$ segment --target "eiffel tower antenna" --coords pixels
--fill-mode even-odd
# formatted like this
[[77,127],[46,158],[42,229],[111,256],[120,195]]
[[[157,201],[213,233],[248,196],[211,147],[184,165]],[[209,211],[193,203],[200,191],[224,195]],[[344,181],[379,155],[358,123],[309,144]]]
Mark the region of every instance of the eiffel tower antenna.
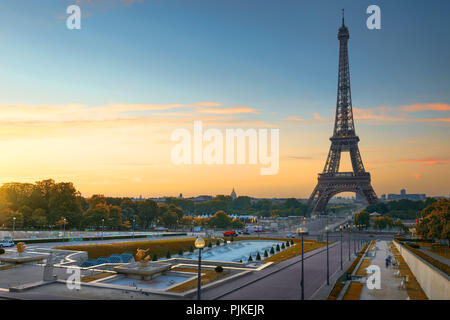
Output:
[[[337,99],[335,121],[333,135],[330,139],[331,145],[329,152],[323,171],[318,177],[318,182],[310,197],[308,202],[310,210],[320,213],[324,211],[329,200],[335,195],[342,192],[354,192],[364,197],[369,204],[377,203],[378,199],[371,185],[370,173],[365,171],[358,145],[359,137],[356,135],[353,116],[352,105],[350,82],[350,75],[348,55],[348,48],[349,32],[344,23],[344,9],[342,9],[342,25],[339,29],[338,34],[338,39],[340,43],[339,50],[339,61],[338,78]],[[340,159],[342,152],[349,152],[353,170],[352,172],[339,172]]]

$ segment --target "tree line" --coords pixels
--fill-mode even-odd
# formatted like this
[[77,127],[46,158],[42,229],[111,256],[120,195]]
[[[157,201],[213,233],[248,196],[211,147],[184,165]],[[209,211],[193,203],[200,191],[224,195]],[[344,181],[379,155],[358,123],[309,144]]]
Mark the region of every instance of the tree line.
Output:
[[134,228],[146,230],[158,225],[173,228],[180,225],[185,226],[242,227],[244,223],[237,219],[232,219],[222,210],[217,210],[214,215],[207,219],[203,219],[186,216],[183,209],[170,200],[161,204],[149,199],[137,201],[124,197],[106,197],[102,195],[94,195],[88,198],[82,197],[71,182],[64,182],[56,183],[52,178],[34,183],[5,183],[0,188],[0,227],[9,228],[14,224],[16,228],[36,229],[40,230],[57,228],[63,225],[69,229],[90,229],[97,230],[103,227],[112,230],[127,230]]

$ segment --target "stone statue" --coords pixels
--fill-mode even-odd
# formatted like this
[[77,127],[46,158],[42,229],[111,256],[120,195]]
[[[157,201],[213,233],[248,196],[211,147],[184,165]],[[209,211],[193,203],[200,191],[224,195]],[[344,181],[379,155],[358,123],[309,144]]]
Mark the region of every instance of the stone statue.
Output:
[[17,243],[17,251],[19,255],[23,255],[22,254],[24,251],[26,247],[25,243],[24,242],[21,242]]
[[136,260],[139,264],[139,267],[146,267],[150,258],[150,256],[145,254],[149,251],[149,249],[143,250],[145,249],[137,249],[137,252],[135,256],[135,262]]

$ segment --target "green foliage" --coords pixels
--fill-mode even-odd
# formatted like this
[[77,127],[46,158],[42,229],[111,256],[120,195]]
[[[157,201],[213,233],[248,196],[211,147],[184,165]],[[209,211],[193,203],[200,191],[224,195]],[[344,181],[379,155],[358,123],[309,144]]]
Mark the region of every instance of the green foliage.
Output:
[[366,228],[370,227],[370,216],[369,212],[365,211],[360,211],[354,215],[354,221],[355,225],[362,225],[366,226]]
[[166,258],[171,258],[171,254],[170,251],[167,251]]
[[264,253],[264,257],[267,258],[268,256],[267,250],[265,250]]
[[450,240],[450,212],[449,210],[450,200],[446,199],[441,199],[437,201],[432,203],[422,210],[421,215],[421,219],[416,227],[418,234],[426,238],[433,239],[441,239]]
[[277,244],[276,249],[277,253],[278,252],[280,251],[280,247],[279,244]]
[[178,250],[178,255],[181,256],[183,255],[183,250],[181,249]]
[[292,240],[290,241],[291,245],[294,245],[294,241]]
[[216,272],[219,273],[223,272],[223,267],[221,266],[216,266],[215,269]]
[[275,254],[275,251],[273,247],[270,249],[270,254],[273,254],[271,255]]
[[254,261],[253,260],[253,259],[251,255],[249,255],[248,262]]
[[259,261],[261,260],[261,257],[259,251],[256,256],[256,260]]
[[2,248],[0,248],[0,255],[5,253],[5,250]]
[[286,241],[286,247],[290,247],[290,242],[288,241]]
[[286,247],[285,248],[285,243],[283,242],[281,246],[281,249],[285,249]]
[[153,254],[152,257],[152,261],[157,261],[158,259],[156,254]]
[[220,246],[220,240],[216,240],[216,246]]
[[194,251],[194,247],[192,246],[190,246],[189,251],[191,253],[195,252]]
[[210,248],[212,248],[212,243],[213,242],[209,241],[207,246]]

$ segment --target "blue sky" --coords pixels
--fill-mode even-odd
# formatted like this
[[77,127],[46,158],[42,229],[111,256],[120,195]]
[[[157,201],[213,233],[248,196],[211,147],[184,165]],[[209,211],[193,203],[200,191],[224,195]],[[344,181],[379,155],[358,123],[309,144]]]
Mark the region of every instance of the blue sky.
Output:
[[[126,5],[119,1],[81,1],[82,30],[69,31],[65,26],[65,7],[74,1],[2,1],[1,28],[3,72],[1,83],[16,84],[16,89],[3,92],[2,101],[8,103],[81,103],[92,105],[121,101],[143,103],[150,100],[156,103],[206,100],[246,104],[265,109],[290,113],[295,111],[306,117],[313,109],[323,114],[334,108],[336,85],[338,43],[336,35],[340,20],[340,8],[346,8],[346,23],[350,30],[350,57],[354,105],[363,108],[384,105],[388,101],[393,106],[413,103],[432,102],[449,102],[449,55],[450,21],[447,15],[450,8],[448,1],[434,1],[432,6],[425,1],[375,1],[382,9],[382,30],[367,30],[365,23],[367,16],[365,9],[374,1],[262,1],[258,0],[148,1]],[[36,91],[36,80],[40,86]]]

